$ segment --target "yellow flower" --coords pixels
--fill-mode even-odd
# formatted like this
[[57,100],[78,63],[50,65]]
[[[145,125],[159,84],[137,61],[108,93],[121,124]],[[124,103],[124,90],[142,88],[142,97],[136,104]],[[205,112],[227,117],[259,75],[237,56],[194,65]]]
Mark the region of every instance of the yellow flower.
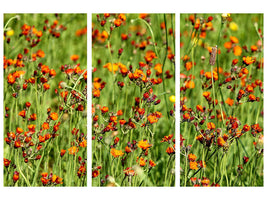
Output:
[[230,13],[223,13],[222,16],[223,19],[225,19],[229,17],[230,17]]
[[14,35],[14,30],[10,29],[12,30],[8,30],[6,33],[7,36],[11,36]]
[[174,103],[175,103],[175,96],[173,95],[172,94],[169,98],[170,101]]
[[238,29],[238,25],[234,22],[230,22],[229,27],[232,31],[237,31]]

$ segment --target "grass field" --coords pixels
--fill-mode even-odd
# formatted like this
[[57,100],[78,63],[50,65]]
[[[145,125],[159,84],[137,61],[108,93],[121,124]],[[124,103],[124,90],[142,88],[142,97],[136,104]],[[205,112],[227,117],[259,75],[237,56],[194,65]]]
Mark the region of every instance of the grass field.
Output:
[[87,180],[86,170],[87,160],[87,96],[86,92],[87,84],[87,14],[4,14],[4,105],[5,109],[4,118],[4,186],[86,186]]
[[93,73],[92,106],[92,186],[175,186],[175,120],[174,116],[175,92],[175,14],[92,14],[92,69]]
[[263,14],[181,14],[180,23],[180,94],[180,145],[181,149],[180,154],[180,186],[263,186],[263,60]]

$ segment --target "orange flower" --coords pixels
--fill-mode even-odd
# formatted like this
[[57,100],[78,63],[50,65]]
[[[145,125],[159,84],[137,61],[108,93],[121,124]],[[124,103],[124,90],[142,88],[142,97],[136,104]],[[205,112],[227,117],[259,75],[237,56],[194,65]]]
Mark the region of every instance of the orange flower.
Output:
[[207,91],[208,92],[203,92],[203,96],[206,98],[208,98],[209,97],[211,93]]
[[228,99],[224,102],[230,106],[232,106],[234,104],[234,100],[229,98],[226,98]]
[[256,45],[252,45],[251,48],[252,53],[253,52],[257,51],[257,46]]
[[173,147],[169,147],[166,149],[166,153],[168,153],[170,155],[175,153],[175,151]]
[[60,155],[62,158],[66,152],[66,150],[62,149],[61,148]]
[[211,130],[215,129],[215,124],[211,122],[209,122],[207,123],[207,127],[210,131]]
[[186,62],[185,65],[187,71],[189,71],[193,66],[192,62]]
[[83,137],[82,142],[79,143],[79,146],[82,147],[86,147],[87,145],[87,139],[86,141]]
[[183,119],[186,120],[190,119],[190,114],[189,113],[185,113],[183,116]]
[[198,170],[198,165],[196,161],[190,161],[189,163],[191,171],[192,170]]
[[191,153],[188,155],[189,162],[190,161],[195,161],[197,157],[195,157],[197,156]]
[[142,157],[141,156],[139,163],[140,166],[143,167],[146,165],[146,160]]
[[117,27],[119,27],[121,25],[122,21],[121,19],[117,19],[114,21],[114,25]]
[[233,36],[230,36],[230,39],[232,43],[238,43],[239,42],[237,38]]
[[125,152],[128,153],[132,152],[131,151],[131,148],[127,146],[125,148]]
[[134,176],[135,174],[135,172],[132,168],[128,167],[124,170],[123,170],[125,174],[125,176]]
[[23,129],[19,127],[17,127],[16,132],[19,134],[23,132]]
[[158,63],[157,63],[154,68],[156,71],[156,75],[158,75],[162,74],[162,64]]
[[44,51],[40,50],[39,49],[36,53],[37,56],[41,58],[45,57],[45,55]]
[[35,132],[35,129],[36,125],[32,124],[31,124],[26,127],[30,130],[28,131]]
[[74,155],[79,151],[78,147],[74,146],[70,147],[68,150],[70,155]]
[[98,170],[94,170],[93,172],[92,170],[92,178],[95,178],[100,175],[100,172]]
[[18,115],[24,118],[25,118],[26,114],[26,112],[27,111],[24,110],[20,111]]
[[256,61],[255,58],[254,58],[247,56],[246,58],[244,55],[243,59],[243,63],[247,65],[249,65],[255,62]]
[[172,135],[164,136],[164,139],[163,137],[161,142],[168,142],[172,139],[173,135],[174,134],[170,134]]
[[53,113],[50,114],[50,118],[55,121],[58,120],[58,114],[53,112]]
[[150,123],[151,124],[155,123],[159,120],[158,119],[155,115],[152,114],[147,117],[147,118]]
[[13,182],[16,183],[19,179],[19,172],[15,171],[13,175]]
[[251,101],[255,101],[256,99],[256,97],[252,94],[249,95],[249,100]]
[[145,57],[144,57],[147,63],[151,62],[154,58],[157,58],[156,54],[151,50],[148,50],[146,53]]
[[233,49],[234,55],[236,56],[240,56],[242,53],[242,48],[239,46],[235,46]]
[[120,19],[123,21],[126,21],[126,18],[125,14],[119,14],[118,17]]
[[70,59],[75,62],[79,59],[79,55],[74,54],[74,55],[71,56]]
[[222,148],[225,144],[226,143],[222,137],[218,137],[217,139],[217,143],[219,147],[220,145]]
[[155,167],[156,165],[156,164],[153,160],[149,160],[149,166],[151,167]]
[[6,168],[9,167],[9,166],[11,162],[12,161],[5,158],[4,159],[4,165]]
[[152,145],[153,144],[149,144],[147,140],[142,140],[138,142],[137,146],[143,150],[145,150],[149,149]]
[[49,123],[45,122],[42,124],[42,129],[45,130],[49,129]]
[[104,106],[101,108],[101,111],[103,114],[109,111],[108,107]]
[[246,132],[250,130],[250,126],[246,124],[243,126],[242,132]]
[[46,83],[44,83],[43,86],[44,90],[46,90],[50,89],[50,85]]
[[204,112],[203,107],[201,105],[197,105],[196,108],[198,111],[203,112]]
[[186,82],[185,87],[189,89],[191,89],[195,88],[195,83],[191,80],[190,80]]
[[232,47],[232,42],[226,42],[225,41],[224,46],[226,49],[231,49]]
[[117,63],[113,63],[113,65],[110,64],[112,63],[108,63],[104,65],[103,68],[107,68],[111,73],[113,71],[114,74],[117,70],[118,72],[119,65]]
[[123,155],[124,153],[123,154],[122,150],[117,150],[114,148],[112,148],[110,152],[113,157],[116,158]]

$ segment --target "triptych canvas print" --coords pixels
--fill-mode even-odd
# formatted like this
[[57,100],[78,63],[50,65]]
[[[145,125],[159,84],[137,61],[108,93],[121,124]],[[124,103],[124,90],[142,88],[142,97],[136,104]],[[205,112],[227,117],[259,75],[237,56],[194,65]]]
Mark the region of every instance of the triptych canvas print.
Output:
[[229,187],[264,186],[264,136],[263,132],[264,124],[264,95],[263,91],[264,41],[263,14],[207,13],[62,13],[54,14],[42,13],[3,13],[3,129],[3,187]]

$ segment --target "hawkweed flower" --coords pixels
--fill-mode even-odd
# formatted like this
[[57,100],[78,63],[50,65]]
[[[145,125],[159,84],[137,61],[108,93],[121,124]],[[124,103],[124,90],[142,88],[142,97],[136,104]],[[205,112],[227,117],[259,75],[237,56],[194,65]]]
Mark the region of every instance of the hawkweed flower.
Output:
[[19,179],[19,172],[17,171],[16,170],[13,174],[13,182],[16,183]]
[[123,155],[124,153],[123,154],[122,150],[117,150],[114,148],[112,148],[110,152],[113,157],[116,158]]
[[151,144],[149,144],[147,140],[142,140],[138,142],[137,146],[143,150],[144,151],[148,149],[153,145]]

